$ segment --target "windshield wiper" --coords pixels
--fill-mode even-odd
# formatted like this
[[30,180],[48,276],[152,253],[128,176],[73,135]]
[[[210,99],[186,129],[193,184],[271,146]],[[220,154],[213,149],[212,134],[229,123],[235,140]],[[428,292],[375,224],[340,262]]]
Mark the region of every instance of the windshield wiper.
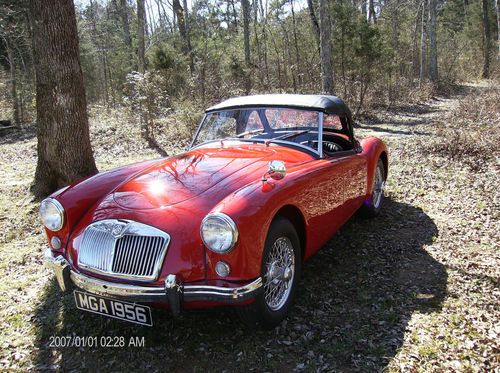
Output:
[[221,147],[223,147],[225,141],[237,138],[238,139],[239,139],[247,135],[259,134],[265,130],[263,129],[258,129],[256,130],[246,131],[242,133],[235,136],[230,136],[220,139]]
[[275,141],[278,140],[283,140],[292,138],[309,132],[311,130],[305,130],[301,131],[296,131],[291,133],[287,133],[283,135],[279,136],[275,138],[269,139],[265,141],[266,146],[269,146],[270,143]]
[[263,129],[258,129],[254,130],[246,131],[240,134],[236,135],[236,138],[241,138],[248,135],[260,134],[261,133],[265,130]]

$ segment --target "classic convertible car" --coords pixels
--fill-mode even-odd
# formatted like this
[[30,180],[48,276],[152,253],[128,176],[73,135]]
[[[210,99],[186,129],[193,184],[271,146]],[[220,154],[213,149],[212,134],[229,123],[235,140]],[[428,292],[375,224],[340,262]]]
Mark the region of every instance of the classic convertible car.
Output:
[[189,149],[180,155],[136,164],[101,173],[55,192],[41,203],[40,211],[50,246],[44,255],[63,291],[73,290],[76,308],[141,324],[152,325],[150,305],[169,308],[175,316],[183,309],[234,305],[246,321],[266,327],[274,327],[287,316],[297,289],[302,263],[313,254],[358,210],[367,215],[375,216],[381,208],[384,184],[388,173],[388,151],[383,142],[375,137],[355,140],[351,112],[341,99],[333,96],[313,95],[258,95],[230,99],[207,109]]

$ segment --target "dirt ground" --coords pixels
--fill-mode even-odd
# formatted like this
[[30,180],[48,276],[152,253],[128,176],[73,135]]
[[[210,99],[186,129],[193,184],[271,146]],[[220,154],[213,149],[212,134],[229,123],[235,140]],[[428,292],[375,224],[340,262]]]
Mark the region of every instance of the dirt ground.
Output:
[[[496,133],[500,120],[500,92],[497,84],[481,83],[464,86],[453,96],[436,98],[425,104],[401,106],[381,110],[359,123],[356,132],[359,136],[376,135],[386,141],[390,150],[390,169],[385,204],[380,217],[369,221],[354,216],[304,267],[297,301],[288,319],[273,331],[249,330],[239,326],[231,310],[213,310],[183,313],[177,320],[163,311],[154,311],[155,328],[140,327],[77,311],[71,294],[62,296],[50,272],[41,265],[45,240],[37,214],[38,206],[28,193],[36,164],[36,136],[32,127],[0,136],[0,267],[0,370],[74,370],[125,371],[135,369],[181,372],[216,371],[237,372],[241,371],[274,372],[304,371],[325,372],[434,372],[450,371],[473,372],[500,372],[499,344],[500,338],[499,280],[500,270],[500,197],[498,192],[500,164],[498,156],[481,154],[471,163],[462,144],[454,154],[447,145],[449,128],[460,124],[463,116],[485,117],[483,109],[489,112],[487,122],[481,124]],[[127,128],[119,116],[92,113],[91,131],[98,166],[102,170],[158,155],[140,144],[134,129]],[[124,347],[52,347],[55,336],[103,337]],[[132,336],[145,341],[142,347],[130,345]]]

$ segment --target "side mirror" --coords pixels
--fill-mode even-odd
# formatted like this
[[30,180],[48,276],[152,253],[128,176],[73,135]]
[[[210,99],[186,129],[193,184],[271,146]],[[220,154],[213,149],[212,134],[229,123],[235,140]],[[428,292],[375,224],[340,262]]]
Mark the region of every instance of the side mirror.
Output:
[[286,175],[286,167],[284,161],[274,160],[268,163],[268,174],[271,178],[275,180],[279,180],[283,179]]

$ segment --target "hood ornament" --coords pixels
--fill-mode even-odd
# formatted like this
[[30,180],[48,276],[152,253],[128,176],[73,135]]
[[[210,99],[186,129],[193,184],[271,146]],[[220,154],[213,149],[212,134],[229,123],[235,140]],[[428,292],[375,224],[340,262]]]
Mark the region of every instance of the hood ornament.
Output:
[[269,177],[273,179],[274,180],[279,180],[283,179],[286,175],[286,167],[284,162],[279,160],[273,160],[269,162],[267,172],[263,175],[262,179],[263,183],[268,181],[267,177]]

